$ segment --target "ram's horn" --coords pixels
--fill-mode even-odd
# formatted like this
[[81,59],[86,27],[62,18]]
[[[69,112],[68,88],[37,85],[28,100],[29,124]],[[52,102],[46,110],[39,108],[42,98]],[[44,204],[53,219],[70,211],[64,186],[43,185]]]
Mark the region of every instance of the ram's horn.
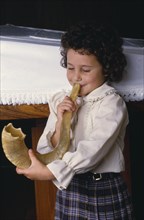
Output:
[[[28,149],[26,145],[24,140],[26,136],[22,131],[21,128],[16,128],[11,124],[13,123],[10,123],[4,127],[2,131],[2,145],[5,155],[10,162],[14,165],[18,167],[23,169],[27,168],[31,165],[31,161],[28,154]],[[70,142],[70,129],[72,113],[67,111],[64,113],[60,134],[60,139],[58,144],[54,149],[54,150],[50,152],[45,154],[41,154],[37,152],[36,153],[37,158],[38,158],[42,163],[47,164],[57,159],[62,159],[63,156],[68,150]],[[70,96],[73,101],[75,101],[78,95],[80,89],[80,85],[79,84],[75,84],[72,89],[71,94]]]
[[21,168],[27,168],[30,166],[31,162],[31,161],[28,155],[28,149],[25,144],[24,140],[26,135],[22,132],[21,128],[16,129],[16,128],[13,127],[12,123],[9,123],[8,125],[3,128],[2,133],[2,145],[5,155],[10,162],[16,166],[20,167]]

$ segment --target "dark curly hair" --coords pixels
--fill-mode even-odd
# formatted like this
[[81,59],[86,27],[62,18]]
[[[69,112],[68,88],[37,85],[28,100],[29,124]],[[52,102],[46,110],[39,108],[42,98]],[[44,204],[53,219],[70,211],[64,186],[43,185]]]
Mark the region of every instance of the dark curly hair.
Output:
[[60,52],[62,56],[61,62],[61,66],[66,68],[67,66],[67,52],[70,48],[75,50],[82,54],[86,54],[88,55],[92,54],[96,56],[96,57],[103,67],[105,76],[107,81],[112,82],[117,82],[121,80],[123,75],[124,69],[126,65],[126,59],[123,53],[122,48],[123,41],[121,37],[119,35],[117,31],[110,26],[108,25],[101,25],[98,29],[94,23],[80,23],[74,26],[73,26],[66,32],[62,35]]

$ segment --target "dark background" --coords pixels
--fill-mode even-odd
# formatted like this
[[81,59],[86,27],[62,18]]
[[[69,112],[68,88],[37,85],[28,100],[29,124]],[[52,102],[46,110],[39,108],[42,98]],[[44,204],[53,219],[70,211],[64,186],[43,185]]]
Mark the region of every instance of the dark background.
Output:
[[1,13],[1,24],[5,24],[7,23],[17,25],[42,28],[50,29],[65,30],[70,25],[79,21],[86,20],[96,20],[97,24],[102,23],[110,23],[117,28],[119,32],[122,37],[139,38],[144,38],[144,0],[1,0],[0,7]]

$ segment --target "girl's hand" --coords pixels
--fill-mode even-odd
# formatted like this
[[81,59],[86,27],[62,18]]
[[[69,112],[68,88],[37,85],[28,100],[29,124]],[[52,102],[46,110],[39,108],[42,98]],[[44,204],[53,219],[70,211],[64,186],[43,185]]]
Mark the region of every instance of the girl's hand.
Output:
[[51,172],[47,167],[47,166],[42,163],[37,159],[32,150],[31,148],[28,152],[29,154],[29,156],[31,160],[31,164],[29,168],[25,169],[21,169],[17,167],[16,166],[16,170],[17,174],[20,174],[25,176],[29,179],[34,180],[51,180],[55,179],[54,175]]
[[57,114],[58,120],[60,120],[61,122],[64,112],[67,111],[75,112],[77,108],[77,107],[76,103],[71,100],[70,97],[66,96],[62,102],[58,105],[57,110]]
[[66,111],[75,112],[77,109],[78,105],[74,102],[72,101],[70,97],[66,96],[62,102],[57,106],[57,120],[55,128],[55,131],[52,137],[51,138],[51,142],[54,148],[56,146],[59,140],[60,136],[61,125],[63,117],[64,112]]

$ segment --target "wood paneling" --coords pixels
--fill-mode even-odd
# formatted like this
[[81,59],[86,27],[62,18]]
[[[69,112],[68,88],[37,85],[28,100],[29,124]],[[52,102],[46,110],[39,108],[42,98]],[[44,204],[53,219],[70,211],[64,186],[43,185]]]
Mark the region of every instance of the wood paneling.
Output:
[[41,118],[47,118],[49,113],[49,111],[48,104],[33,104],[29,105],[24,104],[20,105],[0,105],[0,120],[7,120],[24,119]]
[[[55,204],[56,192],[56,188],[52,182],[50,181],[35,181],[35,192],[36,210],[36,214],[37,220],[54,220]],[[39,138],[43,130],[43,127],[36,127],[32,129],[32,141],[33,149],[36,150],[36,146]]]

